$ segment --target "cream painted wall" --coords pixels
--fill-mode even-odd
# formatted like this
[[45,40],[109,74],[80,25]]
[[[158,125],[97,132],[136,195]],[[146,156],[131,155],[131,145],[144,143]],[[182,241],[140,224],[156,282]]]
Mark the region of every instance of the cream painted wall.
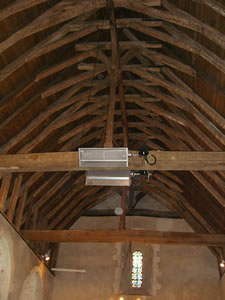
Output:
[[224,274],[220,281],[221,295],[221,300],[225,300],[225,274]]
[[[153,300],[217,300],[219,295],[218,282],[219,278],[216,259],[214,257],[206,247],[182,246],[167,246],[149,245],[149,252],[153,253],[153,261],[145,267],[144,276],[147,276],[147,280],[151,280],[151,296],[141,297],[124,296],[124,300],[138,299]],[[60,248],[57,267],[62,268],[67,268],[84,269],[87,273],[57,273],[53,283],[53,287],[51,299],[58,300],[110,300],[119,299],[119,294],[121,282],[124,275],[123,270],[124,255],[122,244],[101,244],[87,243],[67,244],[63,243]],[[132,228],[171,231],[191,231],[190,227],[182,220],[161,219],[145,217],[127,217],[127,228]],[[73,227],[75,229],[103,229],[118,228],[118,217],[95,218],[82,217]]]
[[[43,289],[43,293],[39,293],[37,290],[35,300],[49,300],[49,292],[51,288],[52,280],[53,276],[52,275],[33,252],[15,230],[0,213],[0,239],[7,241],[8,245],[8,249],[10,257],[11,272],[10,279],[9,293],[6,299],[9,300],[19,300],[21,292],[23,288],[23,284],[28,277],[31,272],[41,277],[41,284]],[[3,297],[3,292],[4,286],[0,284],[0,300],[5,300]],[[31,296],[26,296],[27,300],[33,299],[31,294]],[[29,278],[29,282],[30,288],[33,283]],[[29,290],[24,294],[29,295]],[[4,253],[0,253],[1,256],[4,257]]]

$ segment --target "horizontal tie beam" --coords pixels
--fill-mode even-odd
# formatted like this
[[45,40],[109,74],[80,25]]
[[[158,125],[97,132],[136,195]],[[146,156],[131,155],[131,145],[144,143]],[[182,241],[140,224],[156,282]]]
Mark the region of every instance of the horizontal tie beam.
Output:
[[90,243],[107,243],[130,242],[148,244],[156,244],[179,245],[188,245],[211,246],[219,247],[221,246],[225,246],[225,234],[200,234],[189,232],[163,232],[144,230],[128,230],[120,229],[118,230],[26,230],[22,232],[23,236],[26,240],[35,241],[61,242],[65,242],[74,243],[74,242],[83,243],[89,242]]
[[[0,155],[0,173],[21,172],[40,172],[63,171],[101,170],[99,169],[106,170],[114,169],[123,170],[156,170],[185,171],[189,170],[194,171],[225,170],[225,152],[181,152],[159,151],[149,151],[148,163],[144,158],[137,155],[137,152],[133,151],[128,152],[135,154],[136,156],[129,157],[129,162],[128,167],[118,168],[101,168],[79,167],[79,161],[78,152],[37,153],[27,154],[20,154]],[[156,161],[155,165],[150,165],[155,162]]]

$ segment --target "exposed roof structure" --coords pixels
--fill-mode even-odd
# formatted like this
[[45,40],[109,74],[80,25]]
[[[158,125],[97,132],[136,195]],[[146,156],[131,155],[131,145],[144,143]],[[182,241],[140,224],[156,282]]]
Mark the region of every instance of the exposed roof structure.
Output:
[[[66,0],[1,0],[0,8],[0,154],[59,152],[76,151],[80,147],[128,146],[132,150],[138,150],[144,146],[154,150],[177,151],[198,151],[223,152],[225,148],[225,0]],[[2,174],[0,197],[1,208],[18,229],[68,229],[82,214],[88,214],[89,209],[116,194],[121,194],[121,188],[109,187],[85,187],[84,172],[39,172]],[[197,233],[225,233],[225,171],[155,171],[149,179],[134,183],[129,190],[129,207],[131,215],[138,202],[147,194],[169,210],[168,215],[183,217]],[[212,251],[219,259],[223,249],[215,246]]]

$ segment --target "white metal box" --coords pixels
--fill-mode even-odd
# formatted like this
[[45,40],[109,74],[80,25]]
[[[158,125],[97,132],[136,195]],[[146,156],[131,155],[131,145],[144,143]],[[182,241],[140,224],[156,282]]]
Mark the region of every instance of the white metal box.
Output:
[[87,167],[104,168],[111,167],[109,168],[116,167],[114,168],[124,167],[128,167],[128,148],[79,148],[79,166],[82,167]]
[[130,175],[130,171],[128,170],[122,171],[124,170],[118,171],[120,170],[106,170],[100,171],[93,170],[95,171],[86,171],[86,185],[108,186],[130,186],[131,182]]

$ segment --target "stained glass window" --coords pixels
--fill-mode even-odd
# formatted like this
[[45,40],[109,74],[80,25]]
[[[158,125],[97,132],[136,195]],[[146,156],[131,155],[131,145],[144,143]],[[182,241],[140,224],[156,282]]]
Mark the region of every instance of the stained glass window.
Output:
[[143,255],[141,251],[134,251],[132,255],[132,288],[140,288],[142,287],[143,267]]

